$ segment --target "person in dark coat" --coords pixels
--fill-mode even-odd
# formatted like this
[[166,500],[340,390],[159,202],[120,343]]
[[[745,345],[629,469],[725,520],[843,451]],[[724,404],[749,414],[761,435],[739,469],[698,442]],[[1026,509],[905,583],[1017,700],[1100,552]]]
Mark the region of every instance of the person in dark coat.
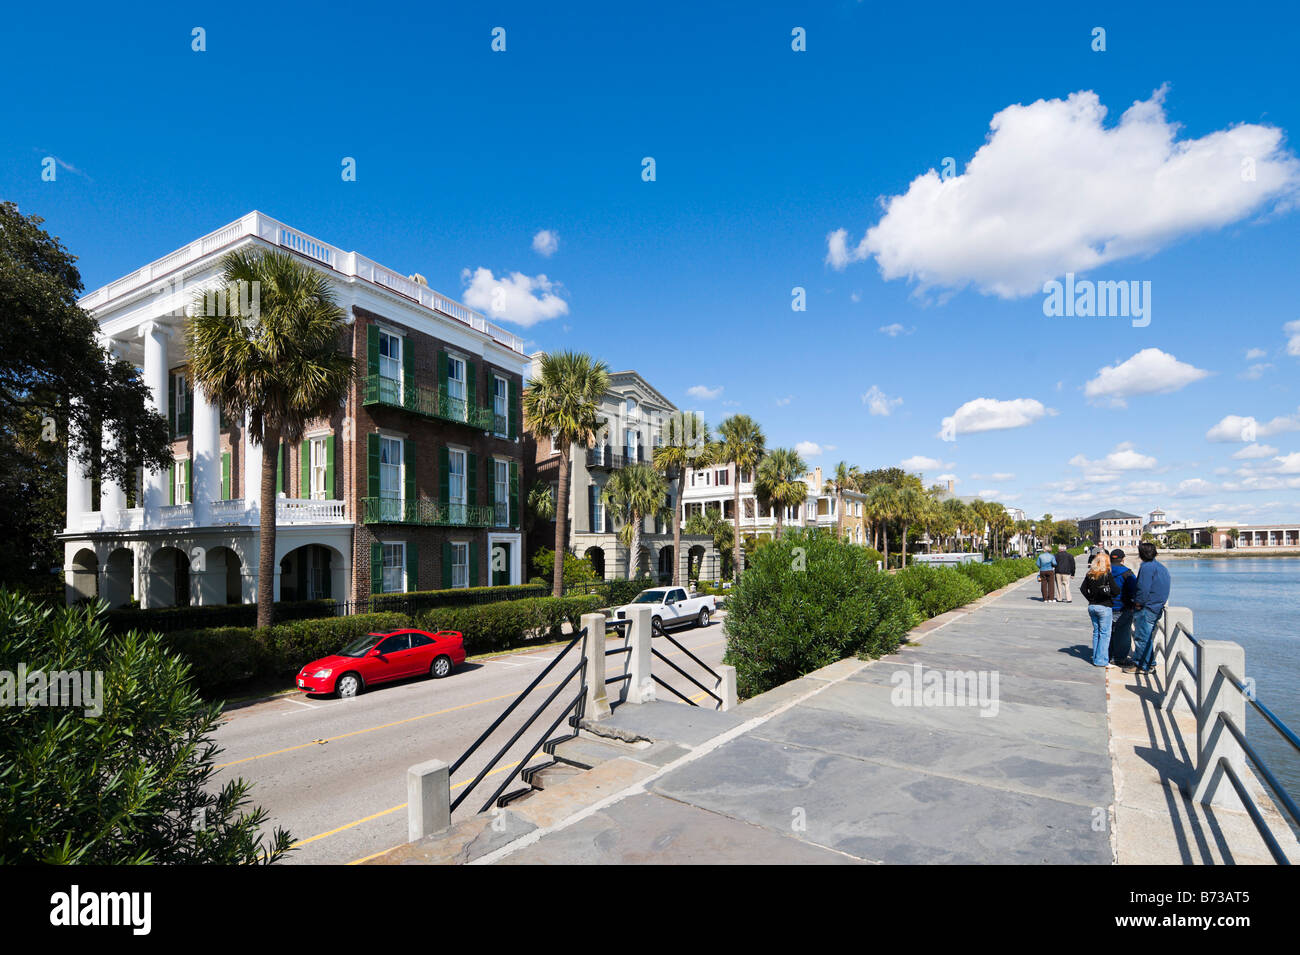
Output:
[[1055,598],[1057,602],[1072,602],[1071,588],[1071,580],[1076,572],[1074,557],[1066,549],[1065,545],[1058,545],[1058,552],[1056,556],[1055,579]]
[[1132,648],[1131,640],[1134,620],[1134,601],[1137,588],[1137,576],[1124,563],[1126,554],[1118,548],[1110,552],[1111,572],[1115,585],[1115,594],[1112,604],[1112,622],[1110,648],[1110,659],[1112,663],[1122,666],[1128,662]]

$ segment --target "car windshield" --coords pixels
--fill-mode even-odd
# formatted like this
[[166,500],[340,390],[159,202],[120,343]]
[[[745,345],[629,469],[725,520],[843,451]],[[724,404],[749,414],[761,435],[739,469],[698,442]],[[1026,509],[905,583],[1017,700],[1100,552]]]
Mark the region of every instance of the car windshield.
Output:
[[361,657],[385,635],[379,634],[367,634],[358,638],[339,651],[337,655],[349,657]]
[[665,590],[649,590],[640,594],[633,602],[639,604],[646,603],[659,603],[663,602],[665,595]]

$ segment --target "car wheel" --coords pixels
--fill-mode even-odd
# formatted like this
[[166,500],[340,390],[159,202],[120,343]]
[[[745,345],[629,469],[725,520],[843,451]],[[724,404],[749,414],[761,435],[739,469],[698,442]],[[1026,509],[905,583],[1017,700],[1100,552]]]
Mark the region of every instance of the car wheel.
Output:
[[453,666],[451,659],[445,655],[439,655],[433,662],[430,669],[430,673],[431,677],[436,679],[446,677],[451,673]]
[[340,698],[346,699],[355,697],[362,691],[362,682],[359,676],[354,673],[346,673],[338,679],[336,686],[336,690]]
[[698,621],[698,626],[703,627],[707,627],[710,622],[710,613],[708,607],[702,607],[699,614]]
[[654,631],[664,631],[662,619],[659,615],[652,616],[652,636],[655,635]]

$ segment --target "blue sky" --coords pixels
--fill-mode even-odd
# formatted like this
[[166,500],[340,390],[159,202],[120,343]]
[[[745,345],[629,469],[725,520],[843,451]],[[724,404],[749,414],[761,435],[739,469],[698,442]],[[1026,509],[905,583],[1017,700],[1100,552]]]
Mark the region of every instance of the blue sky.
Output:
[[[1116,3],[1059,12],[1035,3],[991,14],[955,6],[903,10],[844,2],[713,8],[664,3],[618,9],[602,4],[186,6],[14,8],[0,45],[10,78],[23,78],[0,123],[0,196],[39,216],[77,255],[91,290],[255,208],[405,272],[473,305],[477,291],[508,283],[508,315],[493,316],[541,347],[586,349],[616,368],[636,367],[680,406],[699,409],[711,423],[739,409],[760,419],[771,445],[804,445],[809,464],[909,465],[1039,514],[1082,516],[1111,505],[1143,512],[1158,504],[1178,518],[1260,521],[1300,518],[1300,324],[1296,293],[1299,79],[1293,67],[1295,10],[1136,12]],[[1151,282],[1151,324],[1135,328],[1128,317],[1045,317],[1042,283],[1070,271],[1082,279]],[[533,249],[540,230],[559,237],[549,256]],[[43,157],[59,158],[56,181],[41,181]],[[342,157],[356,158],[356,182],[341,180]],[[206,30],[206,52],[191,50],[193,27]],[[806,289],[806,311],[791,311],[793,288]],[[496,26],[506,28],[505,52],[490,49]],[[806,30],[806,51],[791,50],[793,28]],[[642,181],[644,156],[655,157],[655,182]],[[1105,28],[1106,51],[1093,51],[1093,28]],[[943,419],[955,417],[955,441],[942,439]],[[1240,174],[1247,151],[1257,178]]]

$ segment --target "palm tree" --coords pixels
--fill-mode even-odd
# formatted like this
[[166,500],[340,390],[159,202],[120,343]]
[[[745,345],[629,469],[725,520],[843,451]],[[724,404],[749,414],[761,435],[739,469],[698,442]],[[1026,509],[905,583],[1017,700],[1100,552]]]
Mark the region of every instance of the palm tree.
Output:
[[969,512],[967,506],[957,498],[948,498],[942,502],[941,507],[950,521],[957,539],[957,550],[961,545],[961,539],[963,532],[968,525],[969,519]]
[[767,455],[759,466],[756,483],[756,490],[760,499],[767,501],[774,510],[777,539],[783,535],[785,509],[806,502],[808,491],[807,485],[802,479],[807,470],[807,465],[795,450],[783,448],[775,448]]
[[663,443],[654,449],[652,457],[653,466],[669,480],[677,483],[673,512],[673,564],[672,585],[679,586],[681,571],[681,536],[682,506],[687,468],[711,465],[715,450],[709,436],[708,425],[697,413],[687,411],[670,416],[663,432]]
[[866,509],[873,522],[880,530],[883,543],[882,553],[885,559],[885,567],[888,568],[888,522],[896,516],[898,510],[897,503],[898,490],[894,486],[882,483],[875,486],[867,493]]
[[719,427],[719,459],[734,465],[735,471],[733,484],[734,508],[733,578],[738,578],[741,571],[740,485],[742,473],[757,469],[766,452],[765,437],[758,423],[746,414],[735,414],[723,420]]
[[833,490],[836,496],[837,510],[837,537],[843,539],[844,527],[844,491],[854,486],[854,481],[852,469],[845,461],[840,461],[836,466],[833,476],[826,482]]
[[[327,275],[288,253],[257,248],[230,252],[221,261],[221,290],[234,314],[209,314],[202,294],[195,299],[185,333],[191,379],[209,400],[240,421],[247,416],[250,441],[262,447],[257,604],[257,627],[268,627],[273,621],[276,523],[276,476],[281,442],[298,443],[309,421],[334,416],[346,398],[355,374],[355,364],[344,348],[344,316]],[[253,289],[258,310],[253,314],[240,314],[240,302],[248,302]]]
[[645,517],[661,507],[667,489],[665,479],[648,464],[638,463],[613,471],[602,493],[602,501],[626,516],[627,520],[620,533],[629,549],[628,580],[635,579],[640,559],[642,531]]
[[905,567],[907,559],[908,534],[911,524],[923,520],[927,502],[925,495],[910,485],[899,490],[896,500],[896,517],[903,523],[901,565]]
[[522,406],[526,427],[538,438],[545,436],[560,453],[558,490],[555,503],[555,538],[552,595],[558,597],[563,594],[563,559],[568,543],[568,505],[572,446],[577,443],[589,448],[594,443],[596,432],[606,423],[598,415],[598,406],[609,387],[608,365],[584,353],[564,351],[542,356],[539,377],[530,380],[523,394]]

